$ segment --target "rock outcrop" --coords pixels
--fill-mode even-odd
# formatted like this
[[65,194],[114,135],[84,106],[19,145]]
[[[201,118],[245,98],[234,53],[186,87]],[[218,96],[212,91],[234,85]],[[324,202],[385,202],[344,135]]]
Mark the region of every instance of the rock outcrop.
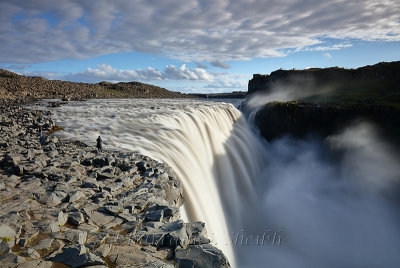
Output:
[[319,104],[292,102],[272,102],[265,105],[258,110],[254,117],[254,123],[259,129],[262,136],[268,140],[271,140],[286,135],[290,135],[298,137],[303,137],[314,134],[325,137],[334,133],[342,129],[357,120],[366,120],[374,123],[381,127],[382,133],[395,141],[400,134],[400,109],[390,106],[368,105],[329,104]]

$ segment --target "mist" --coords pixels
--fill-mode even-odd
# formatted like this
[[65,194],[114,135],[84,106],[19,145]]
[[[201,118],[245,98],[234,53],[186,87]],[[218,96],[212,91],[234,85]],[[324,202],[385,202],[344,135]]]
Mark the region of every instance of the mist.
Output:
[[254,109],[263,105],[270,102],[277,101],[294,101],[304,99],[310,97],[323,96],[331,92],[335,89],[334,85],[324,85],[326,86],[317,85],[315,79],[312,77],[291,76],[287,81],[280,81],[276,82],[266,91],[260,91],[256,92],[251,95],[247,104],[250,109]]
[[394,197],[398,190],[398,184],[400,177],[400,169],[398,165],[398,156],[384,140],[380,139],[378,130],[371,123],[359,122],[350,126],[341,132],[326,139],[309,138],[301,140],[285,137],[265,145],[268,156],[266,166],[261,177],[263,185],[258,188],[258,208],[242,212],[247,220],[242,230],[237,231],[244,237],[261,235],[269,230],[271,235],[279,232],[279,241],[265,245],[255,243],[235,245],[240,267],[256,267],[260,265],[271,267],[399,267],[400,229],[399,205]]
[[224,252],[233,267],[336,267],[400,267],[400,240],[399,191],[400,169],[398,164],[399,154],[379,134],[379,129],[367,122],[357,122],[337,133],[326,138],[315,138],[295,139],[288,136],[273,141],[269,143],[254,133],[241,113],[232,105],[215,102],[159,100],[154,105],[153,100],[90,100],[86,102],[76,102],[52,109],[52,117],[64,127],[62,134],[66,139],[76,137],[90,145],[101,132],[105,147],[125,150],[139,151],[171,166],[184,184],[185,210],[189,221],[204,221],[212,243]]

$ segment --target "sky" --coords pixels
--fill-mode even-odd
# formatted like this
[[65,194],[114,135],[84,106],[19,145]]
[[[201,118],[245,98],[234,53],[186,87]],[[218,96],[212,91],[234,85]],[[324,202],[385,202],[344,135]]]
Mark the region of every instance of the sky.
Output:
[[138,81],[164,87],[170,90],[191,93],[246,91],[248,82],[254,73],[268,74],[277,69],[303,69],[313,67],[336,67],[355,68],[384,61],[400,61],[400,0],[394,0],[187,0],[183,1],[171,0],[0,0],[0,68],[7,69],[24,75],[41,76],[51,79],[96,83],[102,81],[121,82]]

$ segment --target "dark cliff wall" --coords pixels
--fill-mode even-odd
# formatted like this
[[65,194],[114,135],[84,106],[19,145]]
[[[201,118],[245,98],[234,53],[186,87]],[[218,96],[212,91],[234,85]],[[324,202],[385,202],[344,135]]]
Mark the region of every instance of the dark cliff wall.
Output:
[[248,82],[248,94],[252,94],[256,92],[269,92],[280,87],[287,85],[300,87],[302,91],[312,90],[318,93],[318,89],[323,89],[328,87],[333,90],[328,94],[308,97],[308,99],[301,99],[299,100],[310,102],[348,102],[346,103],[362,102],[380,104],[379,102],[384,102],[391,103],[396,102],[400,103],[400,61],[385,63],[384,62],[369,66],[361,67],[357,69],[345,69],[336,67],[320,69],[318,68],[313,68],[305,70],[278,70],[273,72],[269,75],[254,74],[252,79]]
[[317,104],[290,102],[271,102],[262,107],[257,113],[253,121],[259,129],[262,136],[268,140],[272,140],[288,134],[297,137],[304,137],[308,135],[313,134],[325,137],[341,130],[356,120],[364,120],[375,123],[382,131],[382,133],[392,140],[399,142],[398,137],[400,137],[400,109],[391,106],[369,105],[349,105]]

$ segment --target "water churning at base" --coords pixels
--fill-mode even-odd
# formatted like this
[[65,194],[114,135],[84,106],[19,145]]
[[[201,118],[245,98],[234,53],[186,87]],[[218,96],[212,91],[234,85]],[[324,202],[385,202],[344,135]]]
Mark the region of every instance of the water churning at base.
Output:
[[[394,267],[400,266],[400,226],[399,204],[396,198],[400,177],[398,158],[375,133],[373,126],[362,124],[351,126],[342,133],[332,136],[325,140],[281,138],[271,143],[263,142],[250,128],[240,112],[232,104],[186,100],[91,100],[86,102],[74,102],[56,109],[53,116],[64,129],[63,134],[68,138],[78,139],[94,146],[98,135],[102,136],[105,147],[109,149],[126,149],[140,152],[170,165],[182,181],[185,193],[185,207],[188,219],[192,221],[204,221],[213,243],[225,253],[233,266],[246,267]],[[279,232],[279,246],[263,241]]]

